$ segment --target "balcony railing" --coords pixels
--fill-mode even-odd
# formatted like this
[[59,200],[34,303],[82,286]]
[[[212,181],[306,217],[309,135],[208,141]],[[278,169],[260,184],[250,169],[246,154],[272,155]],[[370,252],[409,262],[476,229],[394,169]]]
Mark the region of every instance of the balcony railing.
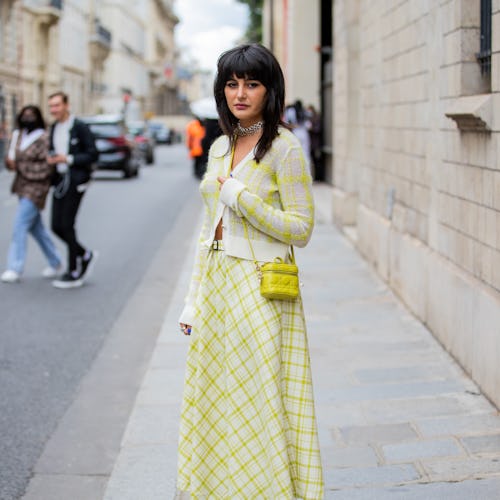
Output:
[[96,23],[96,33],[101,41],[105,42],[106,44],[111,45],[112,36],[111,32],[104,27],[98,20]]
[[27,6],[34,8],[50,8],[58,10],[63,10],[64,4],[64,0],[24,0],[22,3]]
[[49,27],[55,25],[61,19],[64,4],[63,0],[24,0],[23,3],[26,7],[33,9],[33,12],[37,15],[38,21],[42,25]]
[[91,37],[91,42],[97,42],[107,47],[111,47],[112,36],[111,32],[102,25],[99,19],[96,18],[94,22],[94,32]]
[[103,94],[108,90],[109,86],[106,84],[93,81],[91,81],[91,91],[96,94]]

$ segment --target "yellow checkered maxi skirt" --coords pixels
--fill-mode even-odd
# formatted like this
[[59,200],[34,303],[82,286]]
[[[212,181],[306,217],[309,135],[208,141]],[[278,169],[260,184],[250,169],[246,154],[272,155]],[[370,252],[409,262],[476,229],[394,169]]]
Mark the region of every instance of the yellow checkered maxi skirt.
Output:
[[259,284],[253,262],[226,256],[223,251],[210,251],[200,287],[196,307],[196,315],[188,355],[181,419],[178,464],[178,490],[189,493],[191,499],[230,500],[287,500],[294,499],[315,500],[323,498],[322,472],[317,434],[305,323],[301,300],[290,302],[264,299],[259,293]]

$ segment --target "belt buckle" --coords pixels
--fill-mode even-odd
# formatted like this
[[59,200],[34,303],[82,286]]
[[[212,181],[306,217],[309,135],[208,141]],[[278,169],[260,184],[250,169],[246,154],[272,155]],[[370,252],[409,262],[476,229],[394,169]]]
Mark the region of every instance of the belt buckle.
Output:
[[217,250],[215,251],[222,250],[222,241],[218,240],[213,240],[212,245],[212,250]]

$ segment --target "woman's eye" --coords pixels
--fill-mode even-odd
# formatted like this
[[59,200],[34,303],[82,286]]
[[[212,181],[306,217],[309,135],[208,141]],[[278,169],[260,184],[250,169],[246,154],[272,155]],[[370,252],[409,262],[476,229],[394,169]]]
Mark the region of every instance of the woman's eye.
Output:
[[249,88],[255,88],[259,86],[261,84],[258,82],[248,82],[248,84],[247,84]]
[[236,82],[227,82],[226,85],[227,87],[234,88],[237,86]]

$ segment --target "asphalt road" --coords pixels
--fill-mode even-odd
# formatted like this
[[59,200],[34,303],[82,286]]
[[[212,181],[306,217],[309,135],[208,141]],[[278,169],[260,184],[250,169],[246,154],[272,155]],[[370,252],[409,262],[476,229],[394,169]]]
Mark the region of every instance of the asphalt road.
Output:
[[[74,400],[83,377],[87,374],[113,326],[149,268],[159,247],[167,239],[174,247],[183,235],[171,230],[181,222],[182,231],[189,235],[197,221],[197,182],[193,177],[184,146],[158,146],[155,166],[143,166],[138,178],[127,180],[120,179],[120,174],[100,172],[83,201],[77,226],[82,243],[100,253],[92,278],[83,288],[74,290],[61,290],[53,288],[50,283],[39,276],[46,262],[35,243],[30,237],[26,269],[21,284],[0,284],[0,500],[18,499],[23,494],[37,460],[65,412]],[[3,171],[0,175],[0,261],[3,270],[17,199],[8,193],[12,176]],[[162,272],[167,290],[169,281],[177,278],[178,269],[174,266]],[[50,209],[50,203],[43,216],[47,220]],[[141,318],[136,318],[137,326],[140,330]],[[64,245],[57,244],[65,256]],[[186,216],[186,206],[193,207]],[[143,346],[146,355],[150,344]]]

